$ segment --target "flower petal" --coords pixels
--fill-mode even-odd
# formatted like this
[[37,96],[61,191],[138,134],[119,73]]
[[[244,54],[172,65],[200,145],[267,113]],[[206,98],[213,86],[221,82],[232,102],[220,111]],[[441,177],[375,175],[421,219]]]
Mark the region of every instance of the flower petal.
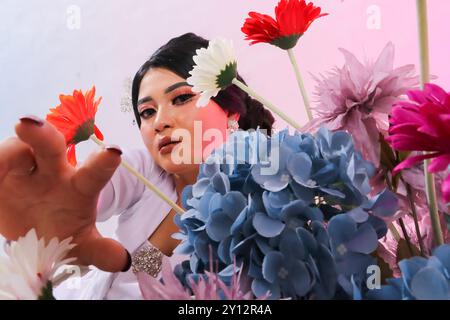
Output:
[[416,273],[411,282],[411,292],[417,299],[422,300],[450,300],[450,290],[449,286],[448,281],[443,274],[437,271],[436,269],[427,267],[422,269]]
[[233,222],[224,212],[217,212],[212,214],[206,224],[206,232],[211,239],[215,241],[219,242],[223,240],[230,235],[230,228]]
[[253,219],[253,225],[256,230],[260,235],[264,237],[271,238],[277,236],[284,230],[285,224],[279,220],[273,219],[269,217],[265,214],[257,211]]
[[262,269],[263,273],[264,279],[271,283],[275,283],[278,278],[278,274],[283,265],[284,259],[284,257],[282,253],[276,251],[272,251],[267,254],[264,258]]
[[428,167],[429,171],[430,172],[434,173],[446,170],[449,167],[450,163],[450,154],[446,154],[437,157],[431,161],[429,168]]
[[68,161],[72,166],[76,167],[77,163],[76,156],[76,152],[75,145],[73,144],[69,144],[67,148],[67,157]]
[[377,249],[378,245],[378,238],[376,233],[372,226],[368,223],[364,223],[363,225],[358,228],[356,232],[352,235],[352,239],[346,243],[347,249],[356,252],[367,254],[371,254]]

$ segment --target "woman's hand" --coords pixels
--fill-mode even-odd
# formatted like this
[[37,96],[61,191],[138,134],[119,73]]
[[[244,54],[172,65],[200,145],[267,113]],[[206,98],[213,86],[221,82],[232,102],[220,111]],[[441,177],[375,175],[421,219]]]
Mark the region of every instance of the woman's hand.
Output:
[[35,228],[39,237],[43,237],[48,241],[55,236],[62,240],[71,236],[76,246],[70,254],[77,258],[77,263],[83,265],[94,265],[103,270],[111,272],[123,271],[129,263],[128,252],[116,241],[102,237],[95,226],[97,201],[101,190],[111,178],[121,160],[121,150],[115,146],[94,153],[80,168],[71,167],[66,158],[66,146],[64,138],[51,124],[32,116],[22,118],[15,128],[17,136],[0,143],[0,233],[9,240],[16,240],[27,233],[31,228]]

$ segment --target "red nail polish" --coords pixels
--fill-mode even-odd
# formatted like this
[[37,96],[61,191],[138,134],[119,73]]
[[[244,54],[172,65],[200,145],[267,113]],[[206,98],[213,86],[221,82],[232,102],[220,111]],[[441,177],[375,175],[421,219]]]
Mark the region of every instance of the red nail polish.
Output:
[[132,262],[132,258],[128,250],[126,250],[127,258],[127,263],[124,268],[123,268],[121,272],[126,272],[131,268]]
[[119,147],[115,145],[108,145],[110,146],[106,146],[105,149],[109,151],[115,152],[119,155],[122,155],[123,153],[120,147]]

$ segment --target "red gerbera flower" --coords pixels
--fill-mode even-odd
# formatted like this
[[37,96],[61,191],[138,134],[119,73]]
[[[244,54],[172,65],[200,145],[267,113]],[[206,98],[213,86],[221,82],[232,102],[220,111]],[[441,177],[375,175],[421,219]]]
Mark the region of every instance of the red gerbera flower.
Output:
[[56,127],[64,136],[67,144],[67,156],[69,163],[75,166],[77,162],[75,152],[75,146],[80,142],[88,140],[94,133],[99,140],[104,139],[102,134],[95,124],[95,116],[99,105],[101,101],[101,97],[95,101],[95,86],[84,95],[81,90],[75,90],[72,95],[61,95],[59,97],[61,104],[55,108],[50,110],[50,112],[47,116],[46,120]]
[[241,30],[247,35],[246,40],[250,40],[252,45],[258,43],[269,43],[285,50],[291,49],[297,44],[298,40],[308,29],[311,24],[318,18],[328,14],[321,14],[321,7],[315,7],[312,2],[307,4],[304,0],[281,0],[275,9],[276,20],[268,15],[250,11],[249,16],[246,20],[244,25]]

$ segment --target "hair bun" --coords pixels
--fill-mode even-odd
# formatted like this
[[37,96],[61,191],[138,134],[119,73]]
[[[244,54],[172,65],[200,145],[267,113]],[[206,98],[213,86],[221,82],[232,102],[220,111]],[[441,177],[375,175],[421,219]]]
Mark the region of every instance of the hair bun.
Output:
[[239,123],[241,128],[245,130],[258,128],[266,130],[270,136],[272,130],[273,124],[275,120],[272,114],[269,110],[265,108],[263,104],[258,101],[247,94],[245,99],[246,109],[246,114],[240,118]]

